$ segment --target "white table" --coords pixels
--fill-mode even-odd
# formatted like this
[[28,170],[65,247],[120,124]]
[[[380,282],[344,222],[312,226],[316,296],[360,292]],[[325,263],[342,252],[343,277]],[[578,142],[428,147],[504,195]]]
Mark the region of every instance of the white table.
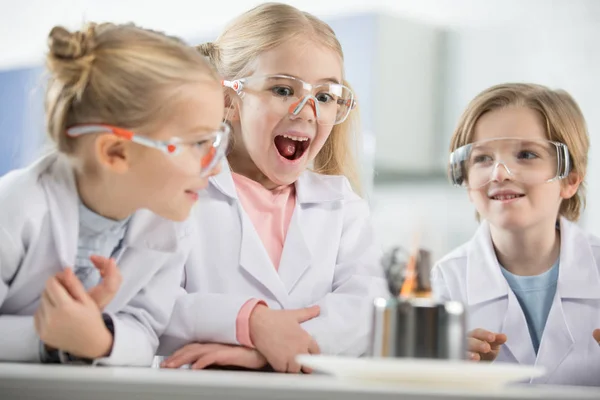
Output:
[[74,399],[104,400],[121,399],[158,399],[162,400],[197,399],[223,399],[290,400],[295,399],[310,400],[314,399],[343,400],[366,399],[370,400],[391,399],[398,400],[497,399],[600,399],[600,389],[532,386],[512,387],[493,392],[462,389],[445,389],[395,385],[367,382],[347,381],[324,375],[290,375],[270,373],[222,371],[163,370],[147,368],[115,368],[57,365],[45,365],[0,363],[0,399],[5,400],[16,398],[21,399],[67,400]]

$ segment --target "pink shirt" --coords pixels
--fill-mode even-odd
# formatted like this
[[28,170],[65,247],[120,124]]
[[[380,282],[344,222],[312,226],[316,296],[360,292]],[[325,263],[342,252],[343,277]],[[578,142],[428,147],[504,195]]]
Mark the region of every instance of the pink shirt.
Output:
[[[292,217],[296,202],[295,186],[291,185],[271,190],[266,189],[259,183],[239,174],[232,173],[233,180],[243,209],[249,217],[269,256],[275,269],[278,269],[288,228]],[[263,302],[257,299],[252,299],[245,303],[241,308],[236,321],[236,336],[241,345],[253,347],[249,330],[249,321],[250,315],[256,305]]]

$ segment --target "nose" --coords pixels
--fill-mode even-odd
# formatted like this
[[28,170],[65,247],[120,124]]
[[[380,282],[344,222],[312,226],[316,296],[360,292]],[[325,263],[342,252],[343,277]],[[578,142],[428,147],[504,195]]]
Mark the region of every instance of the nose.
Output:
[[318,101],[312,96],[304,96],[304,97],[291,104],[288,111],[291,119],[301,118],[311,122],[315,120],[319,116]]
[[509,180],[511,179],[512,175],[511,171],[505,163],[501,161],[500,161],[495,164],[493,169],[492,172],[492,181],[496,182],[500,182],[504,181]]

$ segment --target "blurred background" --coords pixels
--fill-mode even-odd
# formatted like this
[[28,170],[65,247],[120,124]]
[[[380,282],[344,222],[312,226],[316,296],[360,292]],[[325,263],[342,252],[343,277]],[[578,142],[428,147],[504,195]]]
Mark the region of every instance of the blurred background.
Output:
[[[450,137],[460,114],[471,98],[486,87],[503,82],[533,82],[569,91],[579,103],[587,119],[592,143],[587,188],[588,207],[580,223],[587,230],[600,236],[600,1],[592,0],[303,0],[286,2],[320,17],[332,26],[344,48],[346,75],[357,93],[361,106],[362,118],[360,150],[365,194],[371,204],[375,228],[379,239],[386,248],[396,244],[409,245],[412,234],[419,224],[423,229],[422,244],[432,252],[435,260],[470,238],[476,228],[475,213],[464,190],[450,186],[446,179],[445,166]],[[76,30],[85,21],[133,22],[144,27],[165,31],[183,38],[192,44],[213,40],[224,25],[236,15],[260,3],[248,0],[145,0],[0,0],[0,175],[30,162],[38,156],[45,141],[43,118],[43,60],[48,32],[57,23]]]

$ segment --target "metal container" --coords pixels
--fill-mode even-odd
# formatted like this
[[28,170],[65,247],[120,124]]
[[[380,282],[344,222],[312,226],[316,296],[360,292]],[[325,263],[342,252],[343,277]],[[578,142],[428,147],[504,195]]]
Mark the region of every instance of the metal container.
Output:
[[437,302],[430,298],[391,299],[377,298],[374,303],[374,311],[371,348],[373,357],[401,357],[461,360],[466,358],[466,322],[465,309],[462,303],[453,301],[444,303]]

